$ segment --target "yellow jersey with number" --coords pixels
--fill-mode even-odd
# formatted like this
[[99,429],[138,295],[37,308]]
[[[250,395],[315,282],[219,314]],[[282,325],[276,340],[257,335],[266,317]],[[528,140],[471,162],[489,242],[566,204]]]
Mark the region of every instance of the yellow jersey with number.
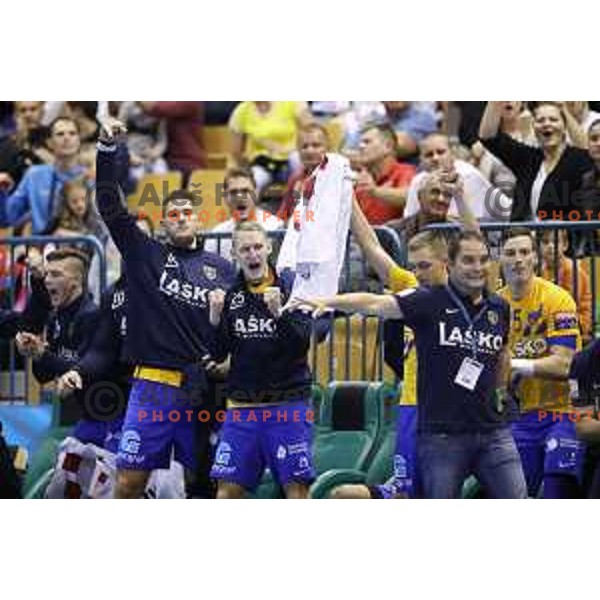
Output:
[[[562,346],[577,352],[581,347],[581,337],[578,320],[577,307],[573,297],[565,290],[549,281],[536,276],[530,293],[521,300],[514,300],[508,286],[499,290],[498,294],[510,303],[512,315],[511,321],[510,344],[512,357],[522,359],[539,359],[550,355],[550,349],[554,346]],[[537,378],[527,378],[521,382],[517,389],[522,411],[541,410],[550,410],[565,411],[569,409],[570,404],[568,383]]]
[[[405,326],[404,329],[404,375],[402,391],[399,401],[400,405],[411,405],[413,406],[417,404],[416,382],[417,370],[417,362],[416,349],[414,341],[414,334],[412,330]],[[418,287],[418,282],[414,274],[396,265],[390,269],[388,279],[390,288],[393,293],[397,293],[410,288]]]

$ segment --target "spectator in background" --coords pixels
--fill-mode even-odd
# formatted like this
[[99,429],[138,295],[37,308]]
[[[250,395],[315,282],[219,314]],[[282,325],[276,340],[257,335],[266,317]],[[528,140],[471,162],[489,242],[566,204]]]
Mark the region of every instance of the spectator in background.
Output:
[[96,113],[98,106],[98,102],[94,101],[86,102],[80,102],[68,101],[66,108],[66,115],[73,119],[77,124],[79,130],[81,145],[81,152],[87,151],[90,147],[94,148],[98,136],[99,126],[96,117]]
[[168,165],[163,157],[167,148],[167,120],[154,117],[144,112],[138,101],[127,101],[122,103],[119,109],[118,118],[128,129],[128,143],[131,177],[138,182],[146,173],[165,173],[168,169]]
[[[520,142],[533,146],[537,145],[532,126],[532,117],[522,101],[503,101],[501,110],[500,131]],[[516,182],[516,178],[512,171],[490,152],[477,140],[471,148],[475,163],[485,178],[493,185],[501,189],[507,195],[512,198]]]
[[90,203],[90,191],[83,179],[78,179],[65,183],[62,190],[61,210],[57,218],[56,223],[50,235],[64,236],[73,235],[94,235],[100,238],[106,237],[101,235],[101,229],[99,225],[99,219],[92,210]]
[[572,210],[580,213],[581,206],[575,199],[581,188],[583,175],[594,165],[585,150],[567,144],[567,126],[568,118],[560,107],[553,103],[546,102],[538,104],[533,110],[533,127],[539,146],[535,148],[515,140],[500,130],[500,126],[503,102],[488,102],[480,127],[480,137],[484,146],[510,169],[516,177],[516,184],[510,219],[512,221],[541,220],[555,218],[568,219]]
[[[419,143],[421,172],[412,180],[408,192],[408,198],[404,214],[405,218],[415,215],[419,209],[418,191],[427,175],[438,170],[453,171],[461,177],[464,187],[465,199],[475,217],[480,220],[496,221],[507,219],[510,213],[511,200],[499,191],[495,191],[493,186],[480,172],[476,167],[462,160],[455,159],[452,154],[448,137],[444,134],[434,133],[425,138]],[[455,216],[459,214],[457,205],[453,200],[450,207],[450,215]]]
[[291,173],[301,167],[295,150],[298,129],[312,121],[306,102],[244,101],[237,106],[230,119],[229,126],[233,133],[233,144],[232,153],[235,163],[239,166],[248,166],[252,169],[259,193],[272,182],[285,183]]
[[185,186],[192,172],[197,169],[206,168],[206,159],[201,138],[204,112],[202,102],[192,101],[166,101],[158,102],[142,101],[138,103],[147,115],[160,119],[166,119],[167,135],[167,147],[165,157],[170,169],[182,172]]
[[587,135],[592,125],[595,121],[600,120],[600,113],[590,110],[588,101],[565,101],[566,108],[573,116],[580,126],[584,134]]
[[[448,214],[451,201],[457,193],[456,199],[463,198],[464,184],[459,176],[454,184],[449,184],[444,180],[441,172],[429,173],[421,181],[417,194],[420,209],[414,214],[398,221],[393,221],[387,224],[400,235],[404,244],[408,243],[411,238],[429,225],[439,223],[454,222],[456,219]],[[468,218],[473,219],[469,213]],[[454,230],[448,229],[448,233]]]
[[287,188],[278,215],[287,220],[294,210],[297,203],[300,199],[304,183],[313,171],[323,160],[330,146],[330,141],[327,131],[324,126],[319,123],[311,123],[302,128],[298,133],[297,140],[297,147],[302,167],[291,176],[287,183]]
[[18,185],[26,171],[31,165],[51,162],[51,154],[45,145],[47,134],[47,129],[41,125],[43,106],[43,101],[16,101],[14,105],[14,115],[16,123],[16,129],[13,135],[9,136],[0,143],[0,187],[10,188]]
[[354,150],[358,150],[360,145],[361,133],[364,127],[370,123],[386,123],[386,111],[382,101],[351,101],[349,110],[339,117],[336,121],[340,123],[343,131],[342,147],[345,152]]
[[587,208],[593,211],[594,219],[598,219],[600,212],[600,118],[590,125],[588,132],[588,153],[593,165],[584,175],[583,188],[582,193],[584,197],[584,203]]
[[357,174],[356,189],[356,196],[362,210],[371,225],[381,225],[391,220],[401,218],[403,214],[409,185],[416,172],[414,166],[397,162],[397,139],[394,130],[386,124],[366,125],[361,135],[360,150],[360,156],[363,169]]
[[[583,176],[583,183],[581,193],[581,205],[585,207],[586,217],[592,220],[600,220],[600,118],[591,124],[588,130],[587,141],[588,153],[593,165]],[[600,254],[600,231],[586,231],[587,248],[585,248],[586,254]]]
[[588,133],[588,149],[589,155],[594,164],[593,168],[590,170],[595,174],[596,184],[600,183],[600,117],[591,124]]
[[589,276],[580,263],[576,268],[577,279],[575,282],[574,271],[574,261],[565,256],[568,246],[568,235],[566,230],[547,230],[542,233],[542,267],[541,276],[545,279],[555,282],[572,295],[577,304],[583,341],[587,343],[591,340],[592,330],[592,296]]
[[85,168],[85,180],[91,184],[95,184],[95,161],[96,157],[95,144],[98,133],[97,111],[99,103],[95,101],[82,102],[76,101],[46,101],[43,110],[42,123],[50,123],[61,117],[71,118],[77,125],[80,137],[79,164]]
[[0,189],[0,226],[15,226],[24,218],[31,219],[33,234],[45,234],[54,223],[56,216],[60,213],[61,207],[60,203],[62,190],[64,184],[83,175],[84,170],[78,162],[80,146],[80,139],[77,124],[72,118],[60,117],[49,126],[48,146],[54,156],[54,165],[33,165],[27,171],[17,188],[8,196],[5,190]]
[[404,101],[383,101],[387,118],[397,135],[397,157],[404,159],[417,159],[418,145],[422,139],[438,130],[435,113],[420,106],[416,102]]
[[385,108],[381,101],[312,101],[310,105],[311,113],[318,121],[331,123],[340,128],[341,139],[339,146],[345,150],[358,150],[362,130],[367,123],[382,123],[386,121],[386,113]]
[[317,119],[328,120],[337,117],[350,110],[351,101],[310,101],[309,104],[311,114]]
[[[235,168],[228,171],[224,180],[225,202],[230,218],[221,223],[212,229],[212,233],[233,234],[236,224],[246,221],[254,221],[260,224],[265,231],[272,231],[282,228],[285,223],[277,216],[256,206],[257,196],[256,183],[251,170],[242,168]],[[220,239],[206,239],[204,247],[205,251],[216,253],[226,259],[231,261],[233,257],[231,237]]]

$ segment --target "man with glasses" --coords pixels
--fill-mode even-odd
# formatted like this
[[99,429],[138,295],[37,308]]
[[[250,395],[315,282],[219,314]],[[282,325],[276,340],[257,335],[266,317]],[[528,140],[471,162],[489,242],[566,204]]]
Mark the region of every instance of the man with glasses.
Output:
[[[273,231],[284,227],[284,223],[280,217],[262,209],[257,206],[258,194],[253,173],[250,169],[242,168],[234,168],[227,172],[224,180],[225,196],[225,203],[230,217],[212,229],[210,233],[232,234],[237,223],[248,221],[254,221],[261,225],[266,232]],[[216,253],[230,261],[232,257],[232,245],[230,235],[216,239],[206,239],[205,244],[205,250]]]

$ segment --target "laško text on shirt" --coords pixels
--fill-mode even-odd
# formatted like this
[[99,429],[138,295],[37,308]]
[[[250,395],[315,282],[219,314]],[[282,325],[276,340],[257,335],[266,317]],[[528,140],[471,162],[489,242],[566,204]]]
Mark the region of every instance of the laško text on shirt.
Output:
[[232,265],[220,257],[197,248],[193,249],[178,248],[164,244],[150,238],[137,227],[135,217],[129,214],[120,201],[118,186],[106,184],[117,182],[117,148],[99,144],[97,163],[97,179],[104,184],[97,190],[97,202],[100,213],[105,221],[112,237],[123,257],[127,282],[127,336],[125,340],[124,358],[134,365],[184,371],[194,363],[198,363],[205,354],[210,354],[214,341],[213,331],[208,320],[208,293],[217,288],[227,289],[235,278]]
[[[310,399],[312,379],[307,357],[314,324],[310,315],[297,311],[284,313],[279,317],[275,317],[264,302],[263,289],[249,287],[241,274],[226,296],[222,320],[218,329],[219,349],[216,360],[221,360],[231,353],[231,366],[227,381],[228,398],[236,401],[256,403],[270,403]],[[282,304],[288,300],[293,285],[294,275],[287,271],[278,276],[271,268],[271,279],[266,285],[279,287],[282,293]],[[326,332],[328,320],[320,320],[315,324],[317,340],[321,339]]]
[[[481,303],[475,305],[450,285],[406,290],[395,296],[404,317],[404,321],[415,333],[418,369],[417,385],[418,427],[420,431],[431,433],[459,433],[487,431],[506,425],[505,413],[498,410],[496,394],[499,359],[508,340],[510,327],[510,311],[508,303],[496,295],[485,295]],[[470,378],[464,382],[466,372]]]

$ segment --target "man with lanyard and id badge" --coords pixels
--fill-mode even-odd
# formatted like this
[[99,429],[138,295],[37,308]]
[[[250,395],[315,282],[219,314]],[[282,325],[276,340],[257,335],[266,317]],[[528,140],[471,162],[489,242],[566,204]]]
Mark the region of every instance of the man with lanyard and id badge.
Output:
[[297,302],[313,307],[315,317],[330,309],[394,319],[402,319],[415,333],[418,369],[417,384],[417,447],[418,467],[424,498],[459,498],[465,479],[474,474],[486,489],[487,496],[493,498],[526,498],[527,492],[521,462],[508,422],[507,389],[510,371],[510,356],[508,345],[510,326],[510,308],[506,301],[486,291],[486,278],[489,259],[489,252],[481,233],[466,230],[451,240],[448,253],[449,284],[409,289],[394,295],[381,295],[358,293]]

